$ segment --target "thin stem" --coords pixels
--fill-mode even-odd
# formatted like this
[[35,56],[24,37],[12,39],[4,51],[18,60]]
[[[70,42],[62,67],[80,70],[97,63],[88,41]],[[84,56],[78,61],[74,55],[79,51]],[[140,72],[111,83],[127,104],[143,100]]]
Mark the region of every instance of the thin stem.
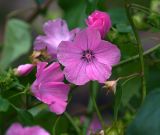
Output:
[[157,12],[152,10],[151,9],[141,5],[133,3],[132,5],[131,3],[131,7],[136,7],[140,9],[145,10],[149,12],[151,12],[160,16],[160,13]]
[[[92,117],[94,109],[94,107],[91,96],[90,95],[88,104],[87,109],[87,114],[91,115],[89,116]],[[92,119],[86,118],[84,123],[83,130],[83,135],[87,134],[86,131],[87,133],[87,129],[89,124],[91,120]],[[98,83],[95,83],[94,87],[91,82],[90,86],[90,89],[92,89],[92,93],[94,96],[95,98],[96,96],[98,87]]]
[[96,103],[95,97],[92,89],[94,88],[94,83],[97,83],[95,82],[91,82],[92,87],[91,92],[91,96],[90,94],[92,101],[93,105],[97,114],[99,120],[103,129],[105,129],[105,124],[102,117],[100,112]]
[[75,123],[71,116],[66,112],[64,114],[66,117],[68,119],[75,129],[78,135],[81,135],[81,132],[79,128]]
[[[139,55],[134,55],[136,56],[133,56],[127,59],[122,61],[118,64],[113,67],[118,67],[127,63],[132,62],[135,60],[137,60],[139,57]],[[158,44],[152,48],[149,49],[143,53],[143,56],[146,56],[152,53],[158,49],[160,48],[160,44]]]
[[9,97],[8,99],[10,99],[20,95],[25,94],[25,92],[20,92],[16,94]]
[[61,117],[62,116],[58,116],[55,121],[54,124],[52,132],[53,132],[53,135],[56,135],[56,128],[59,121]]
[[134,33],[136,39],[138,44],[138,50],[140,59],[141,71],[143,76],[142,77],[142,102],[143,102],[146,96],[146,84],[144,67],[144,63],[143,52],[142,44],[137,31],[133,21],[132,17],[130,13],[130,4],[126,1],[128,0],[125,0],[125,5],[127,16],[128,18]]

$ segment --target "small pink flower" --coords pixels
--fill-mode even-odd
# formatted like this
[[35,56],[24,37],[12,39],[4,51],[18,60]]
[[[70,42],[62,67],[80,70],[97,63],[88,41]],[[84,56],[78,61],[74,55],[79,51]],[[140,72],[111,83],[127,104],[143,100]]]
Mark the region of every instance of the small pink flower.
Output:
[[22,125],[18,123],[13,123],[15,124],[12,124],[10,128],[8,130],[6,134],[7,135],[50,135],[48,132],[39,126],[26,127],[22,127]]
[[51,20],[45,23],[43,27],[43,31],[45,32],[45,35],[41,35],[37,37],[34,43],[34,50],[38,51],[41,50],[46,49],[47,47],[47,51],[49,55],[51,55],[52,58],[56,58],[57,50],[57,48],[61,41],[69,41],[73,40],[76,34],[79,30],[78,28],[75,29],[70,32],[69,31],[69,30],[65,21],[61,19],[57,19],[55,20]]
[[90,27],[96,29],[99,31],[102,37],[103,38],[104,38],[106,33],[110,30],[111,26],[111,20],[109,14],[107,14],[107,13],[96,10],[97,11],[95,11],[90,15],[86,21],[86,22],[89,28]]
[[27,75],[33,70],[34,66],[33,64],[25,64],[23,65],[18,66],[18,67],[14,70],[16,75],[21,76],[26,76]]
[[65,76],[68,81],[77,85],[82,85],[86,83],[91,80],[96,80],[100,82],[100,83],[104,83],[106,79],[110,78],[112,66],[118,63],[120,59],[120,52],[118,48],[114,45],[107,41],[102,40],[98,31],[94,29],[90,28],[89,28],[79,32],[76,36],[73,42],[67,41],[61,42],[61,43],[58,48],[57,59],[58,57],[59,62],[65,66],[64,71]]
[[31,90],[36,98],[41,101],[48,105],[51,111],[54,112],[59,115],[60,114],[61,114],[65,111],[67,104],[68,95],[69,91],[69,85],[65,84],[62,82],[64,78],[63,72],[61,71],[59,63],[53,63],[48,66],[46,65],[49,64],[45,62],[41,62],[37,64],[37,70],[36,79],[32,85],[31,88]]

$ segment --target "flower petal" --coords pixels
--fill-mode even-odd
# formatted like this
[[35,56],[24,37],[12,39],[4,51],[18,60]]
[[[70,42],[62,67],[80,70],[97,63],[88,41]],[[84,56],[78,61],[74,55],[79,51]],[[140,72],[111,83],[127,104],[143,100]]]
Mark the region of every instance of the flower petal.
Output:
[[74,46],[73,42],[69,41],[65,41],[61,42],[58,48],[57,57],[60,63],[64,65],[71,65],[75,63],[77,61],[81,61],[82,54],[82,50],[75,45]]
[[70,33],[70,37],[71,35],[70,39],[73,40],[74,40],[74,39],[76,36],[79,31],[80,33],[80,28],[77,28],[73,29]]
[[31,127],[25,127],[24,130],[25,133],[22,135],[50,135],[48,132],[39,126],[35,126]]
[[[11,126],[6,133],[6,135],[23,135],[23,128],[19,123],[15,123],[11,125]],[[15,129],[16,129],[16,130],[15,131]]]
[[65,21],[61,19],[57,19],[55,20],[50,20],[44,24],[43,29],[45,33],[47,36],[51,36],[58,37],[59,36],[64,37],[69,36],[69,31],[67,25]]
[[101,41],[101,42],[98,47],[94,50],[95,56],[98,61],[104,64],[108,64],[108,65],[112,66],[116,64],[118,64],[119,60],[120,62],[120,56],[121,58],[120,50],[116,47],[118,46],[114,45],[111,43],[107,41]]
[[55,62],[51,64],[47,67],[41,71],[40,70],[40,75],[38,79],[38,81],[42,83],[49,82],[54,82],[52,81],[56,82],[63,81],[64,77],[63,73],[60,67],[60,64],[56,62]]
[[42,101],[43,102],[47,104],[51,104],[55,102],[63,101],[67,101],[68,97],[69,89],[69,85],[65,84],[62,82],[48,82],[50,83],[46,83],[41,85],[39,90],[35,93],[34,93],[36,97]]
[[40,50],[47,49],[48,52],[54,59],[56,56],[57,47],[61,41],[60,39],[60,41],[55,39],[55,38],[47,36],[38,36],[35,41],[34,44],[34,50],[39,51]]
[[85,29],[81,31],[76,35],[75,40],[75,45],[76,45],[83,50],[89,50],[87,49],[91,50],[94,50],[99,44],[101,40],[101,38],[100,34],[97,30],[90,28],[86,28],[88,29]]
[[100,82],[101,83],[103,83],[110,77],[111,73],[111,67],[107,65],[101,63],[95,60],[94,61],[89,63],[86,68],[86,72],[90,80],[96,80]]
[[50,110],[58,115],[62,114],[66,109],[67,105],[67,103],[63,101],[59,101],[61,102],[54,102],[54,103],[49,105]]
[[88,82],[89,80],[89,79],[86,73],[86,69],[87,63],[84,61],[80,61],[78,62],[73,64],[69,66],[69,64],[66,68],[65,66],[64,72],[65,76],[68,81],[77,85],[82,85]]
[[37,65],[37,69],[36,78],[39,78],[42,73],[44,69],[47,65],[49,63],[45,62],[39,62]]

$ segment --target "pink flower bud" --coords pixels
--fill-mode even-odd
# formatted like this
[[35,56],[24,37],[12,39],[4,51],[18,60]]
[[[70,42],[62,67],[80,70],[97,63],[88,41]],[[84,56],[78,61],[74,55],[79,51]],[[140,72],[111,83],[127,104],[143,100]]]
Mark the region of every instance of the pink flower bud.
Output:
[[17,67],[14,71],[15,71],[15,75],[20,76],[26,76],[27,75],[33,70],[34,66],[33,64],[23,64],[25,65],[21,65]]
[[106,33],[110,30],[111,26],[111,20],[109,14],[107,14],[107,13],[96,10],[97,11],[95,11],[90,15],[86,21],[86,25],[87,23],[88,27],[91,27],[97,29],[100,33],[102,38],[104,38]]

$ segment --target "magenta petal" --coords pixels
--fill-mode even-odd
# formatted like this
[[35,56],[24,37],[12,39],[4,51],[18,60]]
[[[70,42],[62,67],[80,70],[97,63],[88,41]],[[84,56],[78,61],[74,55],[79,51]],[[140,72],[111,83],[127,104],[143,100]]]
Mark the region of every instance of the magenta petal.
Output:
[[73,42],[69,41],[64,41],[59,45],[58,50],[57,57],[60,63],[64,65],[71,65],[75,63],[76,61],[80,61],[82,52],[82,50],[75,45],[74,46]]
[[112,66],[119,63],[120,59],[121,56],[120,51],[117,47],[118,46],[114,45],[111,43],[107,41],[101,41],[101,42],[97,48],[96,48],[94,52],[95,54],[96,59],[100,62],[104,64],[108,64],[108,65]]
[[37,96],[40,95],[41,101],[47,104],[52,104],[54,102],[63,101],[67,101],[68,97],[69,89],[69,85],[65,84],[62,82],[51,82],[41,85],[39,91],[36,92],[38,93]]
[[101,63],[95,60],[95,61],[92,62],[87,65],[86,71],[88,76],[90,80],[96,80],[100,82],[101,83],[103,83],[110,77],[111,73],[111,67],[110,67],[107,65]]
[[52,37],[46,36],[38,36],[35,41],[34,44],[34,50],[39,51],[40,50],[47,49],[48,54],[50,54],[54,59],[56,56],[57,48],[59,44],[61,41],[62,40],[58,40]]
[[73,29],[70,33],[70,37],[71,35],[70,39],[73,40],[78,33],[79,31],[80,33],[80,28],[77,28]]
[[65,67],[64,72],[65,76],[68,81],[77,85],[82,85],[88,82],[89,80],[88,75],[87,77],[86,71],[87,63],[84,61],[80,61],[76,63],[69,66]]
[[34,126],[32,127],[25,127],[24,130],[24,134],[22,135],[50,135],[47,131],[42,128],[38,126]]
[[[7,130],[6,135],[24,135],[23,132],[23,128],[19,123],[15,123],[13,124],[12,124],[10,128]],[[15,129],[16,129],[16,130],[15,131]]]
[[51,82],[55,81],[55,82],[59,81],[63,81],[64,77],[63,73],[60,67],[60,64],[56,62],[53,63],[49,65],[49,66],[44,69],[43,68],[41,72],[40,70],[40,75],[38,79],[39,82],[43,83],[47,82]]
[[62,112],[63,114],[66,109],[67,103],[63,101],[57,101],[59,102],[55,102],[49,105],[50,111],[51,111],[57,114],[58,115],[62,114]]
[[37,69],[36,78],[39,78],[40,76],[40,74],[41,76],[44,69],[47,65],[49,63],[45,62],[39,62],[37,65]]
[[87,49],[91,50],[94,50],[99,44],[101,40],[101,38],[100,33],[96,30],[91,28],[87,28],[87,29],[80,31],[75,38],[75,45],[76,45],[83,50],[89,50]]
[[58,36],[67,37],[69,36],[69,32],[68,27],[65,21],[61,19],[57,19],[55,20],[51,20],[45,23],[43,27],[43,29],[46,35],[49,36],[60,37]]

